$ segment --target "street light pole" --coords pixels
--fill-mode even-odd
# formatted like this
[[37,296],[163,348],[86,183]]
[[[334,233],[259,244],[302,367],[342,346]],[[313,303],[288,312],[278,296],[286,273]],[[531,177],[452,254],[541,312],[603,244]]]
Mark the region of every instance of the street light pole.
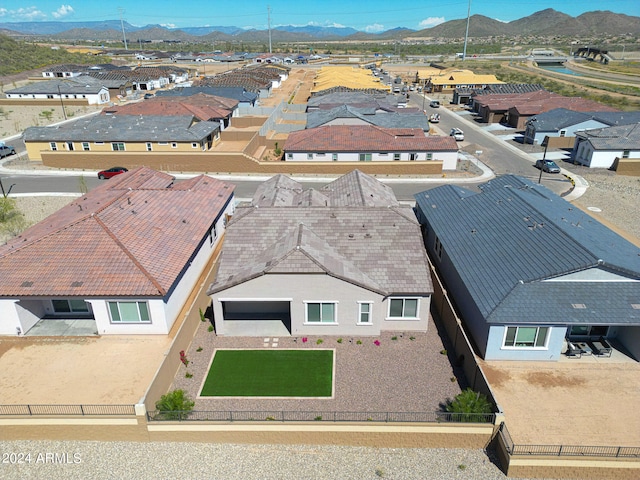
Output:
[[540,168],[538,183],[540,184],[543,170],[545,162],[548,145],[548,140],[546,136],[544,141],[543,141],[545,149],[544,151],[542,160],[542,164]]
[[57,86],[57,87],[59,95],[61,106],[63,113],[64,119],[67,120],[67,117],[63,102],[60,87],[59,83]]

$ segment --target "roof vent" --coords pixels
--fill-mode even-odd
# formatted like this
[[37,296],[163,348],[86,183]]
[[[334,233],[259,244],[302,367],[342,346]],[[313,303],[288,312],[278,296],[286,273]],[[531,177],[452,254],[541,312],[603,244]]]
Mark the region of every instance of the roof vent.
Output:
[[26,287],[24,288],[32,287],[33,285],[33,281],[24,281],[21,285],[21,287]]
[[350,239],[354,239],[355,235],[354,237],[354,234],[349,234],[348,237]]
[[73,283],[72,281],[71,287],[80,287],[84,284],[83,283],[82,281],[74,281]]
[[571,304],[573,309],[585,309],[587,308],[585,304]]
[[631,306],[633,309],[640,310],[640,304],[631,304]]

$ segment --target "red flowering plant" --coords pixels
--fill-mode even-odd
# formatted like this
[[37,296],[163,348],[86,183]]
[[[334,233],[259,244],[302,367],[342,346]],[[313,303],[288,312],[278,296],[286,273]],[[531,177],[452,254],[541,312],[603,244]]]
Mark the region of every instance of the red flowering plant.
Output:
[[376,339],[373,343],[377,346],[380,346],[381,342],[380,341]]
[[302,340],[303,343],[307,343],[308,339],[307,337],[303,337]]
[[186,366],[188,366],[189,362],[186,357],[185,352],[183,349],[179,354],[180,354],[180,361]]

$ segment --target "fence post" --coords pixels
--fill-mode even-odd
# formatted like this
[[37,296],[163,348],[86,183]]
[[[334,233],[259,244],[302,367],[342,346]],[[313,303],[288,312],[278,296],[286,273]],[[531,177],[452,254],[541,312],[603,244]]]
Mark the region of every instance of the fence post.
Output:
[[31,406],[29,405],[27,405],[28,411],[29,412],[29,416],[32,416],[33,415],[31,410]]
[[387,410],[386,414],[386,418],[385,422],[388,423],[389,421],[389,413]]
[[83,406],[81,403],[80,408],[81,414],[84,416],[85,415]]
[[561,456],[562,454],[563,445],[560,445],[559,451],[558,452],[558,456]]
[[622,447],[618,446],[620,447],[617,448],[616,457],[619,457],[620,453],[620,451]]

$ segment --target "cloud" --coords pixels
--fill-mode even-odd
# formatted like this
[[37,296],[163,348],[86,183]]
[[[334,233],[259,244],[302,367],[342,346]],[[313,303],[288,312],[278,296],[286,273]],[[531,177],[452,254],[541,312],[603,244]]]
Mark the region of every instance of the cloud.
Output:
[[369,25],[365,27],[364,26],[364,31],[370,33],[375,33],[379,32],[384,31],[385,27],[383,25],[379,24],[375,24]]
[[170,29],[175,29],[177,28],[176,24],[170,23],[162,23],[164,24],[159,24],[163,27]]
[[18,20],[24,20],[29,21],[34,20],[40,18],[45,18],[46,14],[34,6],[30,6],[32,7],[21,8],[14,10],[7,10],[5,15],[10,16]]
[[4,8],[0,8],[0,17],[5,16],[8,14],[8,10]]
[[429,28],[441,24],[445,22],[445,18],[443,17],[429,17],[419,22],[419,27],[422,28]]
[[56,11],[52,12],[52,16],[55,18],[61,18],[71,14],[74,13],[74,8],[69,5],[61,5]]

